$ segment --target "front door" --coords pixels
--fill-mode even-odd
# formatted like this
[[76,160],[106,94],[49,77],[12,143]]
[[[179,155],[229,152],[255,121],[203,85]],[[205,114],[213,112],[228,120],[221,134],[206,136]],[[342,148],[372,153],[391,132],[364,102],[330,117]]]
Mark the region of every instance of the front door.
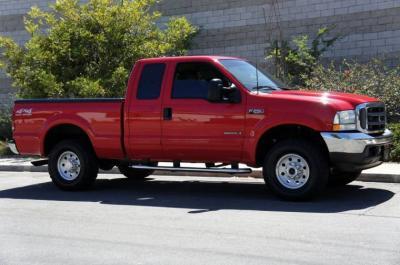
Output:
[[177,160],[186,161],[233,162],[240,161],[242,153],[242,148],[244,136],[244,129],[245,105],[243,97],[239,103],[231,103],[226,101],[216,102],[210,102],[207,100],[209,80],[216,78],[222,79],[226,86],[229,85],[229,81],[213,64],[206,62],[181,62],[170,66],[175,69],[174,73],[174,77],[169,86],[170,92],[164,94],[162,126],[162,143],[164,156]]

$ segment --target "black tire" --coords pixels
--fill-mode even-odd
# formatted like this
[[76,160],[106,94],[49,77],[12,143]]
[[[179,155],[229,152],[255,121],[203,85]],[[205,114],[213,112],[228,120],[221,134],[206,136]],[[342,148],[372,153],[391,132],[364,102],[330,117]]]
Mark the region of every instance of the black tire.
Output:
[[345,172],[337,171],[333,170],[329,177],[329,186],[344,186],[354,181],[361,175],[361,171],[351,172]]
[[[131,168],[126,165],[119,165],[118,168],[121,174],[122,174],[128,178],[134,180],[143,180],[154,173],[155,170],[139,169],[135,169]],[[153,162],[148,164],[150,166],[157,166],[158,164],[157,162]]]
[[[88,144],[75,140],[64,140],[56,145],[51,151],[49,155],[49,159],[48,170],[51,178],[54,184],[59,188],[63,190],[73,191],[74,190],[81,190],[89,188],[94,182],[97,176],[99,167],[97,158],[92,149]],[[77,177],[71,180],[67,179],[61,175],[58,165],[59,161],[62,157],[61,156],[66,152],[70,152],[74,153],[79,160],[80,163],[79,168],[79,174],[77,174]]]
[[[298,139],[287,139],[277,143],[270,149],[265,158],[263,168],[263,174],[266,185],[277,195],[282,198],[288,200],[302,200],[309,199],[317,195],[323,191],[327,184],[329,175],[329,166],[327,157],[320,146],[310,141]],[[287,168],[285,164],[280,165],[284,169],[277,168],[278,161],[287,157],[290,159],[291,155],[298,156],[306,162],[303,168],[298,168],[295,177],[299,179],[303,184],[299,183],[303,186],[292,188],[293,189],[284,186],[277,175],[278,170],[294,173]],[[286,183],[297,185],[298,180],[292,179]],[[280,174],[285,174],[285,172],[281,172]],[[295,167],[294,165],[287,167]],[[306,173],[309,178],[306,178]]]

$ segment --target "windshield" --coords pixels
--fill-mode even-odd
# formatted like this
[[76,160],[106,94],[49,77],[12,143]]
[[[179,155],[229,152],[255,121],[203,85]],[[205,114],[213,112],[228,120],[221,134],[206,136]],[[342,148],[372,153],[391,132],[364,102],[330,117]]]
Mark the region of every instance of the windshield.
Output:
[[[287,89],[286,85],[280,81],[261,71],[248,62],[242,60],[228,59],[221,59],[220,62],[235,78],[249,90],[251,91],[259,89],[260,91],[265,90],[276,90]],[[258,82],[256,81],[258,77]]]

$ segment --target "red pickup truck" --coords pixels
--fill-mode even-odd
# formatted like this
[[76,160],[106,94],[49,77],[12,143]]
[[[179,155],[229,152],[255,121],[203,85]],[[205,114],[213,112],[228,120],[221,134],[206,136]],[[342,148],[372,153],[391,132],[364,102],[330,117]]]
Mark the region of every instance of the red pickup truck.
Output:
[[[289,90],[281,83],[244,60],[237,58],[217,56],[187,56],[145,59],[137,61],[129,78],[125,98],[105,99],[32,99],[15,101],[13,113],[13,139],[9,146],[17,153],[25,155],[39,155],[47,158],[34,164],[48,164],[49,173],[55,185],[64,190],[73,190],[87,188],[95,181],[99,169],[108,170],[117,165],[121,173],[130,178],[143,179],[155,170],[219,172],[237,174],[250,172],[249,168],[238,167],[239,162],[252,167],[262,167],[265,181],[272,191],[281,197],[294,200],[308,198],[321,192],[328,183],[346,184],[357,178],[362,170],[379,165],[388,158],[392,137],[391,132],[386,129],[385,105],[372,97],[341,93],[313,92]],[[180,167],[181,162],[205,163],[204,168]],[[171,167],[157,165],[161,161],[174,163]]]

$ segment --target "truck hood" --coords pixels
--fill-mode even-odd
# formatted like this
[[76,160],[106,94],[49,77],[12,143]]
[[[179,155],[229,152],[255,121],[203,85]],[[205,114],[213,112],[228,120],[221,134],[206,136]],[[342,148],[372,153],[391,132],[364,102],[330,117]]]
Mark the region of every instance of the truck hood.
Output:
[[337,92],[323,92],[313,91],[291,90],[284,90],[280,91],[275,91],[270,94],[276,97],[284,99],[291,100],[300,101],[317,102],[321,103],[325,105],[330,105],[336,109],[339,110],[354,109],[357,105],[368,102],[373,102],[380,101],[375,98],[369,97],[367,96],[354,94]]

